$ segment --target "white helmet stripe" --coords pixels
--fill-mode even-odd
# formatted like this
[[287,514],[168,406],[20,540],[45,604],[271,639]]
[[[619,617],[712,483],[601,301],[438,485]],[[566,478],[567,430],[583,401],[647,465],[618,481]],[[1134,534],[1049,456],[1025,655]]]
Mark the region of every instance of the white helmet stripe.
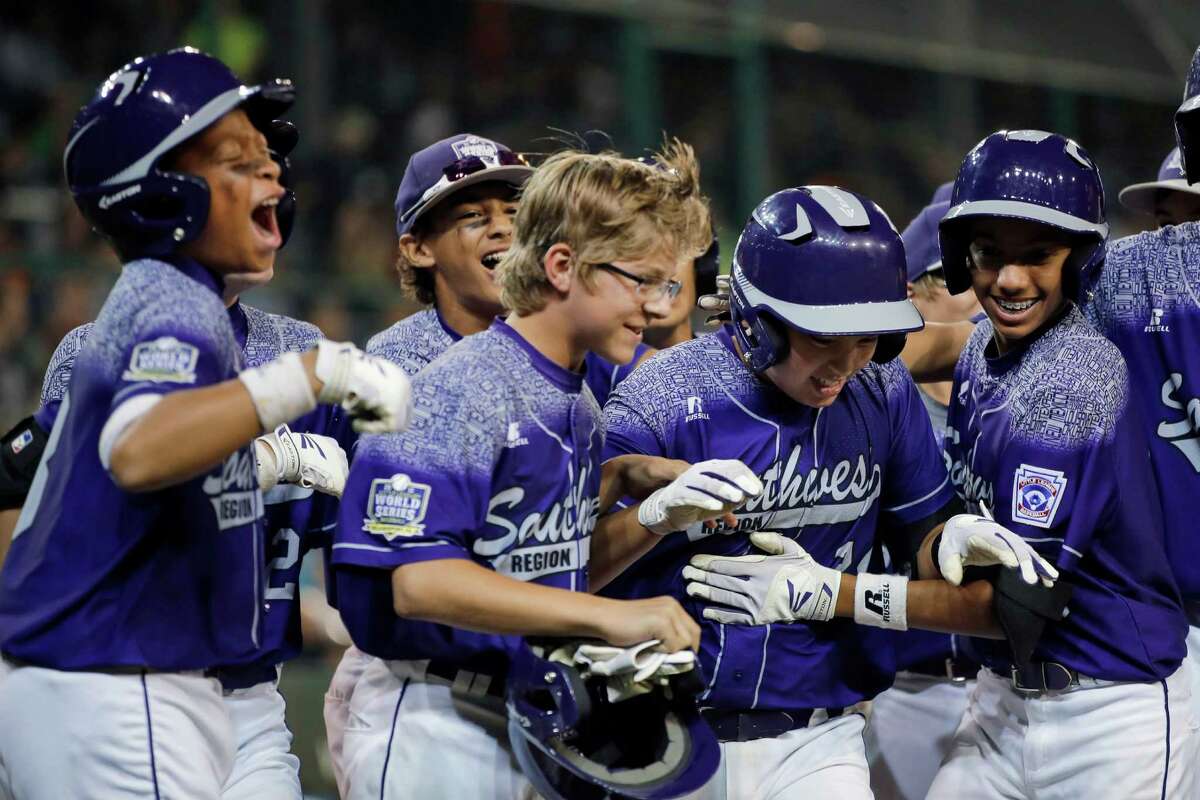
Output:
[[918,330],[924,327],[924,320],[909,299],[894,301],[870,302],[836,305],[810,305],[785,301],[768,295],[749,282],[739,268],[735,270],[734,277],[751,307],[765,307],[786,324],[801,331],[822,335],[874,335]]
[[823,207],[831,216],[837,224],[843,228],[869,227],[870,221],[866,210],[857,197],[846,191],[836,187],[814,185],[806,187],[815,201]]
[[1007,200],[982,200],[961,203],[950,209],[945,218],[949,220],[965,217],[984,216],[1010,217],[1044,223],[1068,231],[1082,233],[1092,233],[1104,238],[1108,237],[1109,227],[1107,223],[1094,223],[1057,210],[1026,202]]
[[209,126],[250,97],[258,93],[258,88],[241,86],[229,90],[213,98],[147,153],[135,162],[101,183],[100,186],[109,186],[143,178],[147,175],[152,164],[164,154]]

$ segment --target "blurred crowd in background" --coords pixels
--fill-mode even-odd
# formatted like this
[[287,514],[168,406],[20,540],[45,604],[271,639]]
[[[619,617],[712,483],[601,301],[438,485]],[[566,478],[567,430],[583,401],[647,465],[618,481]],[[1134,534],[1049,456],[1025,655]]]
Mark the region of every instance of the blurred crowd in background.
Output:
[[[72,118],[105,76],[135,56],[188,44],[213,52],[250,83],[285,75],[299,85],[294,114],[302,139],[291,160],[300,213],[295,233],[277,263],[275,282],[247,297],[253,305],[315,322],[331,338],[359,341],[416,309],[401,296],[394,272],[394,193],[411,152],[459,130],[477,132],[536,156],[569,145],[642,154],[669,132],[696,146],[727,261],[737,232],[754,203],[771,190],[806,183],[838,184],[873,197],[902,228],[942,182],[954,176],[964,153],[987,132],[1004,127],[1043,128],[1073,136],[1092,152],[1104,175],[1115,236],[1151,225],[1121,210],[1115,193],[1127,183],[1151,179],[1171,143],[1169,136],[1174,99],[1156,91],[1075,91],[1054,80],[1005,80],[951,70],[899,65],[871,55],[869,32],[832,53],[813,22],[773,20],[783,0],[570,0],[510,3],[493,0],[407,0],[398,4],[312,0],[160,0],[108,0],[71,4],[6,3],[0,10],[0,431],[34,410],[49,355],[66,331],[93,318],[119,270],[119,262],[77,212],[63,183],[60,159]],[[811,6],[856,18],[868,6],[894,16],[875,20],[880,30],[911,22],[895,41],[918,48],[922,19],[985,9],[1002,20],[950,19],[982,39],[1002,32],[1014,47],[1040,48],[1018,21],[1040,6],[1030,0],[1004,0],[1025,10],[1014,14],[969,1],[837,3],[814,0]],[[321,762],[323,744],[298,740],[307,787],[327,788],[328,780],[306,765]],[[289,667],[284,679],[296,691],[322,692],[328,672]],[[1093,48],[1102,58],[1131,58],[1129,50]],[[319,720],[292,720],[293,730],[321,730]],[[289,714],[318,709],[320,702],[290,705]],[[1060,12],[1086,24],[1083,8]],[[686,18],[696,10],[707,28]],[[1098,31],[1123,28],[1108,21]]]
[[[63,185],[59,160],[72,117],[103,77],[133,56],[186,43],[213,51],[249,82],[281,75],[296,79],[301,143],[292,158],[300,210],[296,234],[279,261],[276,284],[251,296],[251,303],[313,321],[332,337],[360,341],[413,309],[401,298],[393,272],[393,195],[410,152],[460,129],[474,131],[528,152],[548,152],[571,142],[641,154],[664,129],[696,146],[719,226],[730,244],[753,201],[742,188],[747,161],[757,161],[765,190],[803,183],[832,183],[868,193],[903,227],[939,183],[952,176],[965,150],[984,133],[1004,126],[1063,128],[1089,148],[1103,169],[1110,196],[1131,180],[1150,179],[1167,148],[1171,104],[1104,98],[862,62],[763,43],[750,79],[737,84],[728,54],[696,45],[640,52],[628,17],[478,0],[408,0],[400,6],[359,3],[286,2],[123,2],[81,3],[68,13],[53,4],[8,4],[0,14],[0,428],[6,428],[34,408],[46,360],[64,332],[93,317],[118,268],[117,261],[77,214]],[[949,96],[967,97],[974,131],[963,131],[944,101]],[[759,122],[741,118],[748,91],[761,109]],[[630,118],[633,101],[653,105],[653,120]],[[1118,231],[1140,226],[1109,203]],[[748,144],[742,125],[762,128]]]

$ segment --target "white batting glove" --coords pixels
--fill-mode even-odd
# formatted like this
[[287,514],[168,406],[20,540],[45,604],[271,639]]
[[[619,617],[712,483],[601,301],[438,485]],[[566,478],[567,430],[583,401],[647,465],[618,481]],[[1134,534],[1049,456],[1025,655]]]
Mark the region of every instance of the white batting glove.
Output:
[[935,556],[942,576],[952,585],[961,585],[964,567],[1001,565],[1007,568],[1018,568],[1025,582],[1032,585],[1040,579],[1044,586],[1051,587],[1058,577],[1058,571],[1035,551],[1020,535],[985,517],[971,514],[959,514],[949,519],[945,524]]
[[408,376],[396,365],[382,358],[365,354],[351,343],[340,343],[322,339],[318,344],[318,352],[315,370],[316,377],[324,383],[317,400],[323,403],[339,403],[354,418],[353,429],[362,433],[379,433],[401,431],[407,427],[411,403],[411,386]]
[[711,316],[705,321],[710,323],[729,313],[730,301],[730,275],[718,275],[716,279],[717,290],[715,294],[700,295],[697,299],[697,308],[710,312]]
[[763,488],[761,482],[748,467],[738,460],[707,460],[693,465],[668,485],[654,492],[641,503],[638,510],[638,522],[651,531],[660,535],[685,529],[692,524],[714,518],[743,504],[750,498],[760,494]]
[[796,542],[775,532],[764,531],[750,534],[751,543],[768,554],[731,557],[704,555],[694,556],[681,575],[690,582],[685,586],[687,594],[714,604],[701,612],[705,618],[724,624],[756,625],[800,620],[825,622],[833,617],[841,584],[841,573],[837,570],[820,565]]
[[256,452],[258,460],[260,488],[265,491],[280,483],[292,483],[340,498],[344,489],[348,473],[347,455],[335,438],[314,434],[292,432],[287,425],[280,425],[271,433],[256,439]]

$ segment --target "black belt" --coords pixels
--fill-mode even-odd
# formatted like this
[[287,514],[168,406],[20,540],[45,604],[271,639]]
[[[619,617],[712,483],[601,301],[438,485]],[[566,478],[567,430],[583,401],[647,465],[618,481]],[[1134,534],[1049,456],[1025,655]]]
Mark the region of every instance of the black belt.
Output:
[[703,708],[700,713],[721,742],[743,742],[776,737],[793,730],[807,727],[817,711],[824,711],[829,719],[839,717],[845,713],[845,708],[823,709],[803,709],[790,711],[746,710],[740,711],[712,708]]
[[[431,660],[425,670],[425,675],[438,678],[454,687],[465,684],[468,693],[482,694],[503,699],[506,694],[506,682],[503,676],[463,669],[454,664],[437,660]],[[477,677],[486,677],[490,679],[485,689],[475,690],[474,687],[479,684]]]
[[277,681],[279,673],[277,665],[268,665],[254,664],[234,667],[223,667],[213,668],[205,671],[205,677],[216,678],[222,685],[223,690],[227,692],[248,688],[262,683]]
[[905,671],[938,678],[948,678],[954,681],[959,682],[975,678],[981,665],[973,660],[959,656],[944,658],[932,658],[904,668]]
[[1027,694],[1038,694],[1049,691],[1063,691],[1082,686],[1104,686],[1116,683],[1116,681],[1100,679],[1084,675],[1069,667],[1057,662],[1046,661],[1011,667],[1008,676],[1015,691]]

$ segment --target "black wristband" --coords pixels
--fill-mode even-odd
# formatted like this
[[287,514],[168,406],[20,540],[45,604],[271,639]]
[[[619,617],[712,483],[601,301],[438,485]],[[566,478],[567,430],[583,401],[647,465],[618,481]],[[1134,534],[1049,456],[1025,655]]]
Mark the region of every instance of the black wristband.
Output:
[[940,530],[931,543],[931,560],[936,573],[939,578],[944,578],[941,571],[939,561],[938,554],[944,533]]

